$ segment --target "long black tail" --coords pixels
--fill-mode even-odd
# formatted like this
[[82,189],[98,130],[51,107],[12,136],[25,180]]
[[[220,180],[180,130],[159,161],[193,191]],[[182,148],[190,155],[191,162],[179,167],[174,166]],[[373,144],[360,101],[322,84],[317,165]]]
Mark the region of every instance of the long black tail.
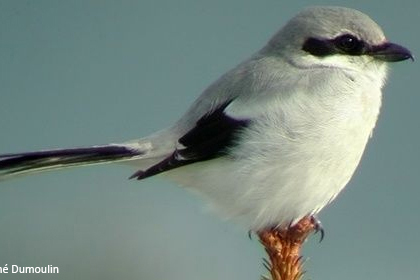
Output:
[[99,146],[95,146],[84,148],[62,149],[12,154],[8,154],[0,155],[0,181],[9,177],[23,174],[63,168],[67,167],[87,165],[112,162],[121,161],[140,158],[145,152],[126,145],[110,144],[112,145]]

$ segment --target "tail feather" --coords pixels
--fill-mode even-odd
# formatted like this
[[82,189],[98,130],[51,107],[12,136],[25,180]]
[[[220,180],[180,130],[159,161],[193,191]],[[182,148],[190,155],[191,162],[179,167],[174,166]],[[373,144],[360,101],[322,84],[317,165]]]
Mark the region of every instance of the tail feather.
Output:
[[96,146],[83,148],[63,149],[41,151],[24,153],[10,154],[6,154],[0,155],[0,180],[4,179],[7,177],[19,175],[26,173],[38,172],[52,169],[56,169],[74,166],[78,166],[119,161],[130,160],[141,158],[146,152],[128,145],[110,144],[112,145]]

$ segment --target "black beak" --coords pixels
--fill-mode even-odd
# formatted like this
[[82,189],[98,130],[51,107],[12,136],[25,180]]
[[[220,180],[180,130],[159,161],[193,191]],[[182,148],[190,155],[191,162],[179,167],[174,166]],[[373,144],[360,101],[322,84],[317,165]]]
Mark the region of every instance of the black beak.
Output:
[[410,59],[414,61],[414,58],[410,51],[404,47],[400,46],[400,45],[388,42],[387,42],[380,45],[373,46],[367,53],[377,59],[388,62],[395,62]]

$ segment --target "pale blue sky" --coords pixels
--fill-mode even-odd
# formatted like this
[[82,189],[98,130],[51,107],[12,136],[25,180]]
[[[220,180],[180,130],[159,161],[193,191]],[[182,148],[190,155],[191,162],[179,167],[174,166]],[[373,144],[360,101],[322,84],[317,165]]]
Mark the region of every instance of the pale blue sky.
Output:
[[[272,1],[217,0],[207,1],[188,0],[178,1],[8,1],[0,1],[0,153],[117,142],[140,137],[173,123],[210,82],[260,48],[273,33],[304,6],[318,4],[332,4],[356,8],[367,13],[382,26],[389,39],[410,48],[415,55],[420,53],[420,2],[416,0],[403,1]],[[263,250],[256,239],[250,241],[244,229],[203,210],[203,202],[169,182],[154,178],[141,182],[126,180],[136,169],[117,164],[47,173],[0,183],[0,265],[43,266],[50,264],[60,268],[60,275],[1,275],[0,279],[179,279],[188,280],[226,279],[257,280],[265,271],[262,265]],[[420,261],[419,148],[420,94],[416,88],[420,70],[419,62],[392,64],[392,71],[385,92],[382,114],[359,169],[346,189],[320,216],[326,231],[326,238],[320,245],[317,237],[311,238],[305,247],[307,279],[417,279]]]

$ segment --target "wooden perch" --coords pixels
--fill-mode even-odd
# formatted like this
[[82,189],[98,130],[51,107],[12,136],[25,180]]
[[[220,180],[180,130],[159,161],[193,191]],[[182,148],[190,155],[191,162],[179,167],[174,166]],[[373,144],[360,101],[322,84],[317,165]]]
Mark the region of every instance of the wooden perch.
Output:
[[305,217],[296,224],[291,227],[284,229],[278,229],[274,228],[262,231],[258,233],[261,242],[264,246],[269,257],[270,261],[265,260],[265,266],[270,271],[272,280],[297,280],[301,279],[304,272],[302,269],[303,264],[302,257],[300,253],[302,246],[309,234],[320,229],[320,225],[315,218],[309,217]]

